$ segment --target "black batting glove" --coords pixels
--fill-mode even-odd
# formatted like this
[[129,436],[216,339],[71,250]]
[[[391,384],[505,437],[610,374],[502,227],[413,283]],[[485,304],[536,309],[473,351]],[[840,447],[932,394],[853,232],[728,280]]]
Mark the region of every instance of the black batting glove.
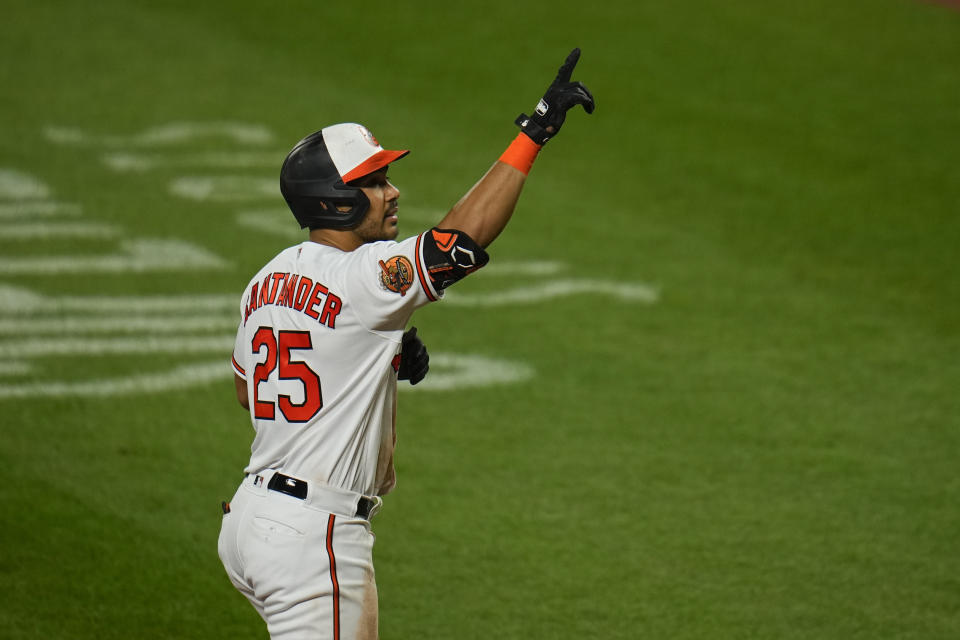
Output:
[[522,113],[515,121],[522,131],[537,144],[542,146],[558,132],[564,121],[568,110],[580,104],[588,114],[594,112],[595,104],[593,96],[581,82],[570,82],[571,76],[580,56],[580,48],[575,48],[568,56],[559,70],[555,80],[550,85],[531,116]]
[[415,385],[424,379],[429,369],[429,356],[425,345],[417,335],[417,327],[413,327],[402,335],[401,359],[398,374],[399,380],[409,380],[411,385]]

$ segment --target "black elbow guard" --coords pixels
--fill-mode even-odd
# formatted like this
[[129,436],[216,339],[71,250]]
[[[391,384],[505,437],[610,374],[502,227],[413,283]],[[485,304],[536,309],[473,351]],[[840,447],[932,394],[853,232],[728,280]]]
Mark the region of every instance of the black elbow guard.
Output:
[[436,290],[441,291],[485,265],[490,259],[485,250],[464,232],[450,229],[440,229],[435,227],[429,232],[424,234],[423,256],[431,282]]

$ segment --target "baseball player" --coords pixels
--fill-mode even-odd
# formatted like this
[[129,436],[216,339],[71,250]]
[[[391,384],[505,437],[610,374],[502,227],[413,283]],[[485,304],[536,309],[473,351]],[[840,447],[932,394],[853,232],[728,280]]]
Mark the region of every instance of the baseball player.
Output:
[[595,101],[585,86],[570,79],[581,52],[573,50],[531,115],[516,119],[521,131],[481,180],[433,228],[397,243],[399,191],[388,178],[389,165],[409,152],[384,149],[366,127],[354,123],[334,124],[301,140],[287,156],[281,170],[281,191],[301,228],[309,228],[309,240],[281,251],[252,278],[243,293],[233,361],[238,402],[249,411],[255,433],[244,479],[224,511],[218,551],[230,580],[262,616],[273,639],[328,638],[333,639],[376,638],[378,620],[370,521],[395,483],[393,460],[398,378],[415,384],[427,374],[429,357],[415,329],[404,331],[415,309],[442,298],[445,289],[488,263],[486,248],[506,226],[539,150],[559,130],[569,109],[580,104],[591,114]]

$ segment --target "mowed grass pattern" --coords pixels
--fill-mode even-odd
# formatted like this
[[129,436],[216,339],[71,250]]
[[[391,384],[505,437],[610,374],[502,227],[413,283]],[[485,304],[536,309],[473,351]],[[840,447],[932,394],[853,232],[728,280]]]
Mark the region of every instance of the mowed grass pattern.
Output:
[[[534,372],[521,382],[401,395],[397,487],[374,522],[382,638],[877,638],[944,639],[960,637],[960,399],[960,281],[958,270],[960,179],[960,13],[942,4],[904,0],[773,4],[750,0],[677,4],[622,2],[519,7],[507,2],[337,5],[326,3],[59,2],[10,0],[0,24],[0,501],[0,572],[8,588],[0,613],[4,638],[263,638],[266,632],[253,610],[230,586],[215,554],[221,502],[235,490],[253,434],[233,395],[228,365],[235,300],[254,271],[292,240],[295,226],[273,185],[286,151],[304,135],[335,121],[363,121],[387,147],[413,149],[390,173],[400,190],[403,235],[426,228],[465,192],[515,135],[512,118],[533,106],[571,47],[584,49],[577,74],[598,97],[594,116],[575,112],[538,160],[511,226],[492,247],[491,271],[458,284],[449,301],[419,311],[414,320],[432,353],[483,357]],[[555,293],[505,304],[480,303],[517,290],[547,291]]]

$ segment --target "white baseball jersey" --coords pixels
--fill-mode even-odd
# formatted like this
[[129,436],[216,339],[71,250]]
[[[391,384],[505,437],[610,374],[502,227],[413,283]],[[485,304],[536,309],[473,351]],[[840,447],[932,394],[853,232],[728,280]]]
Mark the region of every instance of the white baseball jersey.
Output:
[[241,317],[233,354],[233,368],[246,381],[251,418],[256,432],[246,473],[255,474],[267,469],[281,470],[288,475],[369,495],[383,495],[394,487],[393,452],[395,441],[396,387],[403,331],[415,309],[440,298],[444,287],[487,262],[485,253],[464,236],[471,248],[465,265],[461,249],[458,258],[457,233],[434,229],[400,242],[384,241],[363,245],[350,253],[309,241],[286,249],[265,265],[249,283],[242,298]]

